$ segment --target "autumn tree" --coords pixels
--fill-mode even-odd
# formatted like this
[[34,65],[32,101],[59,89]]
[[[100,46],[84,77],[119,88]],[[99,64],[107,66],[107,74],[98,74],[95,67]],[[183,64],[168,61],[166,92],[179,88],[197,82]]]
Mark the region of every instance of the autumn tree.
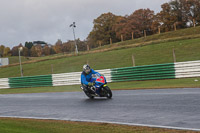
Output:
[[49,46],[47,45],[45,45],[43,49],[43,52],[45,56],[50,55],[50,51],[51,53]]
[[5,47],[4,50],[3,55],[4,57],[11,56],[11,51],[9,47]]
[[29,57],[29,49],[27,47],[23,47],[22,55],[27,57],[28,55]]
[[189,0],[173,0],[169,2],[169,3],[171,10],[171,14],[176,17],[176,24],[178,28],[183,28],[187,27],[188,17],[187,18],[187,13],[186,9],[187,11],[186,5],[187,7],[187,1]]
[[117,39],[120,40],[121,38],[122,35],[123,37],[123,39],[126,40],[131,38],[131,34],[136,28],[135,26],[130,24],[129,21],[129,16],[124,16],[126,17],[119,17],[113,27],[113,30],[116,34]]
[[121,37],[121,35],[123,35],[125,39],[131,39],[132,33],[133,31],[135,36],[135,37],[139,37],[143,36],[144,29],[147,33],[152,34],[152,29],[151,29],[153,21],[154,15],[154,11],[153,11],[149,9],[139,9],[134,12],[129,16],[122,17],[117,20],[119,21],[115,24],[114,29],[116,33],[118,39],[122,38]]
[[130,22],[128,22],[135,26],[136,28],[136,33],[137,31],[139,35],[142,31],[142,35],[144,30],[148,33],[146,34],[152,34],[152,30],[151,28],[153,21],[154,15],[154,11],[149,9],[140,9],[138,10],[137,10],[131,15],[129,17]]
[[103,45],[108,44],[109,44],[110,40],[111,37],[112,39],[113,40],[111,41],[116,42],[117,38],[116,37],[115,31],[114,33],[112,29],[113,26],[116,22],[118,16],[115,15],[109,12],[110,13],[105,13],[101,15],[96,19],[95,19],[93,23],[94,25],[93,29],[90,33],[87,39],[88,39],[88,43],[89,42],[91,47],[97,47],[98,40],[99,41],[101,41]]
[[0,57],[4,57],[11,56],[11,52],[9,47],[5,47],[4,45],[0,45]]
[[31,56],[33,57],[37,57],[38,55],[37,54],[36,47],[34,46],[32,46],[31,51]]
[[161,26],[161,30],[165,31],[169,31],[173,29],[175,25],[178,28],[184,28],[193,25],[198,24],[200,21],[200,1],[198,0],[173,0],[168,3],[164,3],[161,7],[162,7],[162,11],[156,15],[156,19],[157,17],[159,21],[157,21]]
[[59,38],[55,45],[54,49],[56,53],[62,53],[62,51],[63,45],[61,40]]
[[36,54],[37,52],[37,57],[41,57],[42,55],[42,46],[39,44],[35,46]]
[[31,52],[31,56],[34,57],[38,57],[42,56],[42,48],[40,44],[37,45],[33,46],[32,45]]
[[68,42],[64,42],[63,45],[63,50],[62,48],[63,52],[64,52],[68,53],[74,51],[75,49],[75,48],[74,44],[75,46],[74,41],[69,40]]
[[[19,47],[23,47],[24,46],[20,43],[18,46],[14,46],[11,51],[12,56],[19,56]],[[22,55],[23,57],[23,53],[22,51]]]
[[0,57],[3,57],[4,53],[5,46],[4,45],[0,45]]
[[50,49],[50,55],[56,54],[54,47],[55,46],[51,46]]
[[18,56],[19,55],[18,50],[18,46],[14,46],[11,51],[12,56]]
[[77,46],[79,51],[86,51],[87,49],[87,45],[86,41],[82,41],[79,39],[77,39],[76,42],[77,42]]
[[[154,34],[158,33],[159,27],[161,30],[161,23],[160,18],[158,14],[154,15],[152,24],[151,28],[153,33]],[[160,32],[161,32],[161,31],[160,30]]]
[[167,32],[167,31],[171,31],[173,28],[174,23],[177,22],[177,19],[174,13],[172,13],[172,10],[169,4],[167,3],[163,3],[165,4],[161,5],[162,10],[155,16],[157,19],[157,21],[160,25],[161,30]]
[[188,22],[189,20],[190,25],[195,26],[200,23],[200,1],[198,0],[188,0],[186,1],[187,5],[186,3],[185,7],[188,18]]

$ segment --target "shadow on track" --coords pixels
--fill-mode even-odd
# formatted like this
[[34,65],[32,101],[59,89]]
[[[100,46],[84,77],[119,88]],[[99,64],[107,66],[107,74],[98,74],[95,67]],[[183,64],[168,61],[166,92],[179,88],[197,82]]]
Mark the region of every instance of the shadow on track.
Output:
[[103,98],[99,98],[89,99],[88,98],[84,100],[84,102],[89,103],[97,103],[101,102],[112,101],[112,99]]

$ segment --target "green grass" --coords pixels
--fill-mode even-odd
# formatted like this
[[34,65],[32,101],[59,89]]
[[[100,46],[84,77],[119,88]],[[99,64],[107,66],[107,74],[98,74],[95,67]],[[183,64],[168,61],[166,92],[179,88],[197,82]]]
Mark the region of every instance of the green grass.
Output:
[[74,122],[63,121],[51,120],[44,120],[24,119],[4,118],[0,118],[0,132],[3,133],[161,133],[159,132],[166,133],[193,133],[194,131],[174,130],[168,129],[154,128],[142,127],[130,126],[122,125],[110,124],[102,123]]
[[[9,58],[9,64],[12,64],[19,63],[19,57],[17,56],[12,56],[7,58]],[[21,61],[24,62],[29,60],[25,57],[21,56]]]
[[[64,55],[61,53],[62,54],[49,55],[49,56],[35,57],[27,57],[21,56],[21,61],[23,62],[36,61],[48,59],[54,57],[54,58],[57,57]],[[19,56],[12,56],[8,57],[9,59],[9,64],[14,64],[19,63]]]
[[44,87],[28,88],[23,88],[7,89],[0,89],[0,94],[10,94],[25,93],[39,93],[54,92],[66,92],[77,91],[81,91],[80,86],[81,85],[75,85],[71,86],[66,86],[50,87]]
[[[24,73],[25,76],[42,75],[51,74],[51,65],[53,64],[54,73],[62,73],[80,71],[82,70],[82,65],[88,61],[92,68],[96,69],[100,69],[115,68],[132,66],[132,53],[135,57],[135,61],[137,66],[144,65],[156,64],[167,63],[173,62],[172,49],[174,48],[176,52],[177,62],[184,61],[200,60],[200,37],[195,39],[191,39],[179,41],[169,42],[162,43],[149,45],[140,47],[125,49],[116,50],[98,53],[89,54],[69,57],[52,60],[50,60],[23,65]],[[16,77],[20,76],[19,66],[11,66],[13,67],[0,68],[0,78],[11,77]]]
[[[122,82],[113,83],[109,83],[108,85],[112,90],[135,89],[151,89],[170,88],[200,88],[200,78],[187,78],[185,79],[176,79],[162,80],[158,80],[140,81]],[[8,89],[0,89],[0,94],[9,94],[28,93],[37,93],[56,92],[68,92],[77,91],[81,91],[80,86],[81,85],[73,85],[69,86],[65,86],[49,87],[44,87],[30,88],[26,88]],[[194,81],[197,80],[199,81]]]

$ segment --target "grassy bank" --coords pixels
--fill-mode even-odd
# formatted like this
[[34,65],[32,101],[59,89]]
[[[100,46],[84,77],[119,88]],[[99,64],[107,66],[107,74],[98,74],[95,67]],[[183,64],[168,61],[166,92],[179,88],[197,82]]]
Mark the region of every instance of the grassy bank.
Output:
[[157,128],[139,127],[134,126],[118,125],[114,124],[98,123],[91,123],[85,122],[87,123],[79,122],[57,121],[58,120],[42,120],[22,119],[4,118],[0,118],[0,132],[5,133],[161,133],[159,132],[166,133],[193,133],[195,132],[191,131],[164,129]]
[[[185,79],[177,79],[163,80],[159,80],[141,81],[121,82],[113,83],[109,83],[108,85],[112,90],[131,89],[151,89],[170,88],[200,88],[200,78],[187,78]],[[56,92],[68,92],[77,91],[81,91],[80,86],[81,85],[73,85],[71,86],[64,86],[50,87],[46,87],[28,88],[8,89],[0,89],[0,94],[9,94],[26,93],[37,93]]]
[[[39,62],[28,64],[23,64],[24,76],[40,75],[51,74],[51,65],[53,65],[53,73],[61,73],[70,72],[81,71],[82,65],[89,61],[89,63],[94,69],[98,69],[115,68],[132,66],[132,53],[135,57],[135,61],[137,66],[142,65],[156,64],[167,63],[173,62],[172,50],[175,49],[177,61],[185,61],[200,60],[200,38],[196,38],[198,39],[193,39],[178,41],[147,45],[147,46],[133,48],[116,50],[98,53],[69,57],[58,59]],[[0,68],[0,78],[11,77],[16,77],[20,76],[19,70],[19,66],[12,66],[14,67]]]
[[[185,61],[200,60],[200,26],[195,28],[190,28],[158,34],[153,35],[146,38],[142,38],[120,42],[94,49],[88,52],[80,52],[80,56],[73,56],[73,54],[60,54],[42,57],[34,57],[28,58],[22,57],[22,62],[27,64],[23,64],[24,76],[42,75],[51,74],[52,72],[52,64],[53,66],[53,73],[60,73],[80,71],[83,64],[84,64],[88,61],[91,66],[95,69],[101,69],[112,68],[125,67],[132,66],[132,60],[131,58],[134,54],[136,62],[136,65],[145,65],[166,63],[173,62],[172,50],[175,49],[177,61]],[[0,68],[0,78],[12,77],[16,77],[20,76],[19,67],[20,66],[15,63],[19,63],[18,57],[10,57],[10,64],[16,64],[17,65],[4,68]]]
[[[155,44],[163,42],[170,42],[180,40],[184,40],[191,39],[200,38],[200,26],[197,27],[193,28],[188,28],[175,31],[166,32],[164,33],[151,35],[146,37],[147,38],[140,38],[132,40],[126,40],[122,42],[115,43],[103,46],[104,47],[99,47],[94,49],[90,49],[93,51],[100,50],[102,50],[114,47],[114,49],[122,46],[126,46],[133,45],[134,48],[134,44],[143,46],[142,45],[147,43],[148,44],[154,43]],[[52,59],[59,58],[63,56],[63,53],[58,54],[54,55],[53,55],[41,57],[27,57],[29,58],[22,57],[22,62],[26,62],[37,61],[41,60]],[[16,57],[9,57],[10,63],[11,64],[19,63],[19,61],[18,56]],[[89,53],[87,52],[80,52],[81,54],[85,53]]]

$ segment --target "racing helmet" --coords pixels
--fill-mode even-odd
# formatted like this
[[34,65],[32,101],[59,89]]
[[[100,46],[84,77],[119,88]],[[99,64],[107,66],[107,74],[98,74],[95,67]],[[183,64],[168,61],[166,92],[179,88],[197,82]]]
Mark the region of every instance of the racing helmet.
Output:
[[87,74],[89,74],[91,70],[90,66],[87,64],[85,65],[83,65],[83,71]]

